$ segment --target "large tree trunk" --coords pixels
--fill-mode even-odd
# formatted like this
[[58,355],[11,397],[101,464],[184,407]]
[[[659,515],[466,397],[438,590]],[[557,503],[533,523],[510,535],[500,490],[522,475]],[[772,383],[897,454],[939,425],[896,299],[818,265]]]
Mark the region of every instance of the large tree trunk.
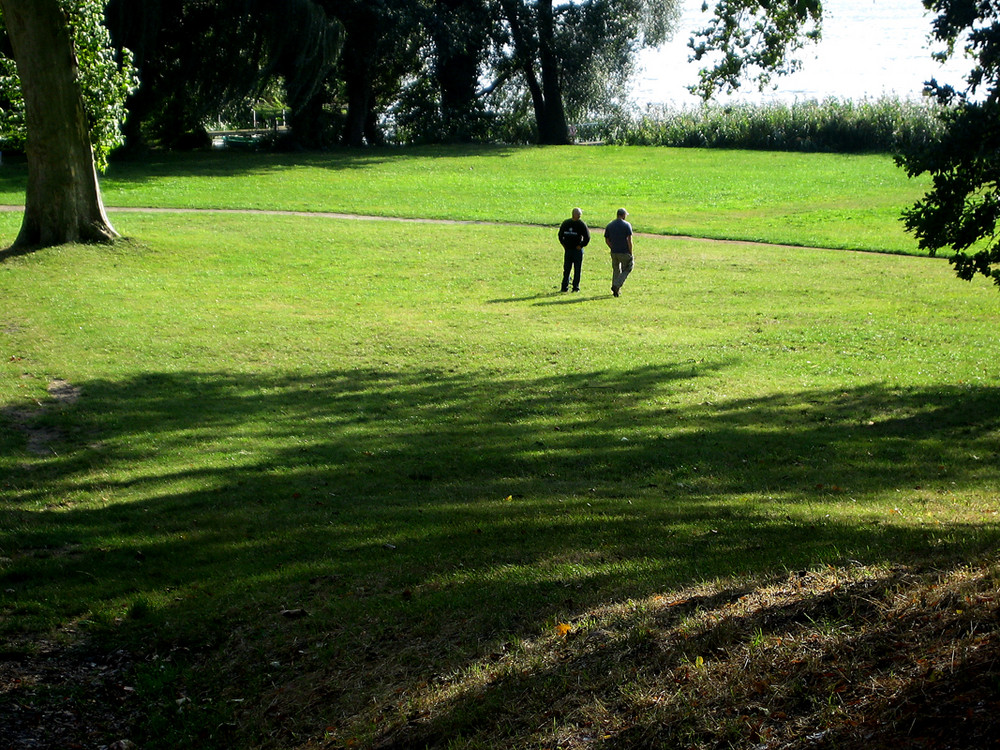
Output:
[[432,34],[436,53],[435,73],[440,93],[443,131],[446,138],[461,141],[470,141],[479,135],[480,108],[477,98],[479,79],[479,67],[487,39],[487,31],[481,19],[489,13],[480,0],[435,0],[435,23]]
[[345,44],[342,59],[347,98],[347,107],[346,120],[342,140],[345,145],[355,147],[364,145],[374,96],[372,83],[375,75],[376,47],[379,42],[376,35],[377,21],[373,13],[365,13],[364,23],[356,21],[347,28]]
[[349,74],[347,82],[347,109],[345,126],[342,140],[345,146],[359,147],[364,145],[366,128],[371,102],[370,86],[363,76],[353,76]]
[[542,90],[544,101],[544,111],[538,118],[539,137],[541,144],[562,145],[570,143],[568,125],[562,98],[562,88],[558,62],[554,49],[554,29],[555,25],[552,0],[541,0],[538,4],[539,24],[539,50]]
[[66,20],[56,0],[0,0],[0,4],[20,77],[26,107],[28,180],[23,223],[14,246],[47,246],[73,242],[107,242],[118,236],[106,215],[100,193],[82,95],[77,76],[77,64]]
[[335,144],[338,140],[329,121],[331,116],[324,110],[328,97],[327,93],[322,88],[313,95],[307,99],[294,104],[290,103],[289,121],[291,141],[298,147],[309,149],[325,149]]
[[[561,145],[570,143],[558,69],[558,62],[554,52],[554,14],[551,0],[539,0],[533,11],[538,44],[537,59],[528,37],[528,33],[522,26],[519,14],[520,0],[502,0],[502,6],[511,28],[512,38],[526,83],[532,98],[538,132],[539,142],[546,145]],[[541,68],[541,82],[536,73],[536,64]]]

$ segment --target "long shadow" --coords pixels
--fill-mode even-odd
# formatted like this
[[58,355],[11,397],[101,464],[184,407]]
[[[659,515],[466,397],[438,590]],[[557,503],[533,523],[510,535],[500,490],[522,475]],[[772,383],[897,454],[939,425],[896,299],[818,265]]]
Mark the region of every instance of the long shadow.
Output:
[[[448,680],[455,686],[428,711],[412,710],[406,721],[387,723],[376,745],[382,750],[447,746],[458,736],[487,744],[497,739],[496,727],[528,744],[613,748],[732,747],[891,747],[905,735],[908,747],[982,747],[996,739],[1000,720],[990,708],[996,702],[1000,635],[994,587],[989,580],[967,581],[935,601],[894,605],[908,596],[924,598],[938,586],[937,575],[914,573],[900,567],[854,581],[811,580],[805,572],[759,584],[730,586],[668,604],[652,603],[592,617],[545,649],[550,657],[525,670],[526,659],[512,650],[483,656],[474,666]],[[714,677],[698,661],[706,659],[728,671]],[[965,601],[986,602],[974,614],[961,611]],[[620,690],[621,682],[633,682],[632,690]]]
[[[18,462],[20,439],[7,442],[3,540],[8,547],[40,548],[57,544],[87,546],[89,540],[115,530],[127,537],[156,517],[163,557],[218,547],[220,557],[235,539],[245,539],[267,563],[310,546],[317,518],[338,517],[347,537],[376,516],[381,540],[421,535],[421,545],[439,543],[455,551],[455,537],[494,523],[503,531],[476,539],[476,554],[484,566],[525,559],[526,549],[541,557],[578,548],[593,533],[616,554],[634,555],[648,542],[647,525],[760,527],[754,539],[733,542],[765,548],[772,564],[788,554],[769,545],[801,523],[771,516],[765,500],[733,512],[733,497],[771,497],[776,506],[845,502],[886,490],[903,490],[917,497],[946,489],[992,485],[999,475],[995,438],[1000,425],[1000,392],[992,387],[900,391],[873,386],[848,392],[810,392],[708,405],[678,413],[646,407],[645,395],[679,386],[699,373],[694,364],[621,373],[583,373],[570,377],[491,381],[435,372],[402,373],[350,371],[281,378],[211,373],[155,374],[124,383],[98,381],[81,384],[81,402],[35,418],[67,437],[49,457],[25,467]],[[79,493],[124,494],[129,502],[106,509],[40,513],[35,510]],[[576,497],[604,503],[608,518],[568,518],[552,501]],[[241,531],[219,528],[186,540],[174,536],[210,511]],[[619,508],[623,486],[654,502],[657,518]],[[280,508],[267,524],[294,539],[256,538],[260,513]],[[527,529],[544,540],[510,550],[505,543]],[[725,555],[717,564],[699,554],[703,572],[725,573]],[[206,463],[184,458],[190,452],[218,451],[219,460]],[[863,533],[863,546],[888,533],[881,526]],[[552,414],[566,416],[556,430],[547,425]],[[151,463],[156,455],[178,455],[178,461]],[[171,466],[169,475],[144,470],[153,466]],[[823,546],[816,537],[806,547]]]
[[[512,153],[513,149],[502,146],[460,144],[452,146],[397,148],[338,148],[322,151],[239,152],[218,150],[191,152],[149,152],[136,157],[122,156],[112,159],[109,171],[100,179],[106,194],[117,189],[170,177],[221,177],[279,172],[304,167],[320,168],[335,171],[347,171],[365,169],[374,165],[406,160],[426,155],[441,159],[474,157],[484,155],[494,158]],[[23,192],[27,179],[26,163],[23,158],[13,159],[5,155],[3,167],[0,171],[0,192]]]
[[510,147],[483,145],[456,145],[449,146],[394,148],[338,148],[322,151],[262,152],[242,152],[216,151],[189,153],[155,152],[136,159],[120,159],[112,162],[110,170],[102,180],[110,189],[119,184],[139,183],[170,176],[197,177],[222,177],[236,175],[268,173],[307,166],[335,171],[346,171],[369,168],[373,165],[409,160],[415,157],[428,156],[444,159],[483,156],[502,157],[514,151]]
[[10,246],[0,250],[0,263],[4,263],[8,260],[18,257],[28,255],[40,249],[39,247],[17,246]]
[[[996,521],[929,528],[896,520],[881,506],[858,512],[859,522],[832,521],[811,509],[899,490],[915,496],[997,485],[1000,388],[986,387],[903,389],[875,386],[842,391],[812,391],[665,410],[651,396],[678,390],[722,362],[530,379],[480,377],[434,371],[333,371],[284,376],[214,372],[153,373],[127,381],[80,382],[81,399],[31,414],[32,404],[8,405],[7,434],[0,442],[2,480],[0,598],[4,612],[44,612],[69,622],[156,599],[155,625],[128,619],[112,628],[116,638],[152,639],[154,649],[186,650],[189,668],[220,649],[233,660],[234,684],[257,684],[264,676],[245,672],[245,644],[286,626],[290,645],[320,628],[336,633],[307,657],[318,661],[268,673],[266,679],[294,683],[302,670],[356,686],[315,711],[331,722],[345,721],[397,685],[431,678],[413,662],[458,669],[500,642],[530,636],[553,618],[711,578],[809,566],[848,559],[879,563],[988,547],[997,540]],[[50,430],[50,455],[32,458],[24,449],[31,429]],[[279,610],[308,611],[303,623],[281,624]]]

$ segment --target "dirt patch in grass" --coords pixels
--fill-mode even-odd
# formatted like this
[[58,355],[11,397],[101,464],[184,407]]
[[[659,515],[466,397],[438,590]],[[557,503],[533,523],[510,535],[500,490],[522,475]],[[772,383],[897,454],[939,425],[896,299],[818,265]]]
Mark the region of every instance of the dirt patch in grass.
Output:
[[130,729],[139,719],[139,703],[128,677],[133,672],[131,659],[123,650],[105,654],[93,648],[69,647],[53,640],[21,644],[23,651],[8,643],[0,662],[0,748],[108,748],[112,750],[126,750],[136,745],[128,738]]
[[50,398],[44,402],[39,402],[35,408],[19,407],[7,407],[0,412],[11,425],[26,436],[28,451],[34,455],[50,455],[54,452],[52,445],[64,439],[62,431],[44,422],[44,417],[59,407],[76,403],[81,396],[81,389],[61,379],[53,379],[47,388]]

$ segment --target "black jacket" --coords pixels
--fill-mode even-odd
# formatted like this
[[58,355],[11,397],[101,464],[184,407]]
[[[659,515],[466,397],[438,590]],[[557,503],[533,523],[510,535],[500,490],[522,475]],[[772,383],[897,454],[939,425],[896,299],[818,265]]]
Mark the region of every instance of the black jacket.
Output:
[[584,247],[590,242],[590,234],[587,225],[581,220],[577,220],[570,218],[564,221],[560,227],[558,234],[559,242],[567,249],[575,249],[578,247]]

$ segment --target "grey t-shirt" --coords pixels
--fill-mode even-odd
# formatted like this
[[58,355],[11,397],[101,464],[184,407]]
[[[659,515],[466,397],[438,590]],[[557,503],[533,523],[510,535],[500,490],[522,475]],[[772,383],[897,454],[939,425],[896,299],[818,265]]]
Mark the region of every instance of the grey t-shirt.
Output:
[[631,223],[619,218],[608,224],[605,229],[605,236],[610,244],[610,251],[613,253],[630,253],[628,239],[633,233]]

